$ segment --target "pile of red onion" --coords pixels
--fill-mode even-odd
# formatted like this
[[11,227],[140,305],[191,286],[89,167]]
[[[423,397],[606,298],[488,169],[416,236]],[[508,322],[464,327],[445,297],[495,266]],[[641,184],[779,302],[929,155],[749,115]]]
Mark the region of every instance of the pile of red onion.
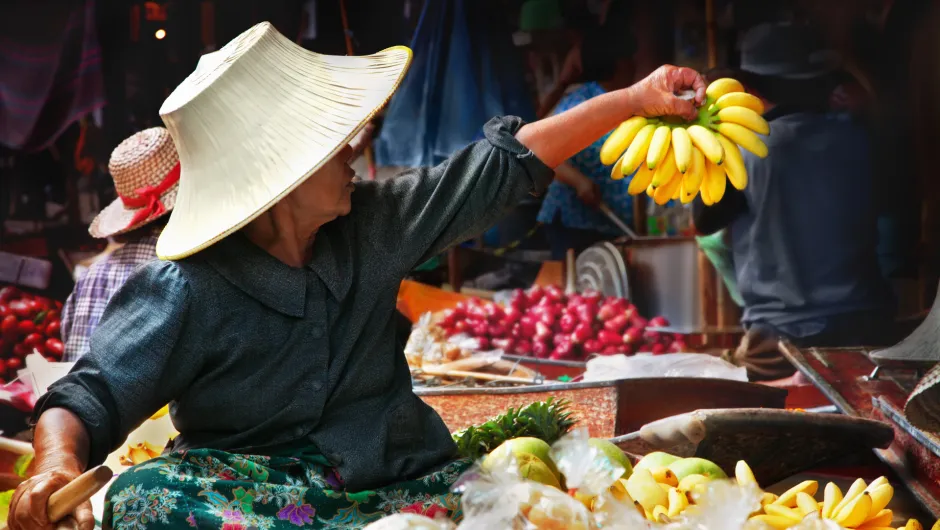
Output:
[[635,306],[625,299],[604,296],[596,292],[587,292],[568,296],[559,288],[552,286],[514,291],[507,307],[475,298],[458,304],[454,309],[446,311],[439,325],[451,336],[465,334],[478,340],[480,350],[500,349],[507,353],[544,359],[578,361],[592,355],[634,354],[641,351],[659,354],[684,351],[686,346],[681,335],[651,331],[647,327],[661,328],[670,325],[661,315],[648,320],[639,314]]

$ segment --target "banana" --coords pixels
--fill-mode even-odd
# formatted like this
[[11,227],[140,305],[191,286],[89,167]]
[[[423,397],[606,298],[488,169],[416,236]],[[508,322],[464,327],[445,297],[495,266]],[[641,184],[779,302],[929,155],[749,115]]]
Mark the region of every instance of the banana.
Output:
[[692,162],[692,141],[687,129],[684,127],[677,127],[672,130],[672,145],[677,169],[682,173],[686,173]]
[[722,167],[723,167],[731,183],[736,189],[741,190],[746,188],[748,180],[747,172],[743,158],[737,145],[727,138],[720,134],[715,135],[724,151],[725,157],[725,162]]
[[169,405],[165,405],[150,417],[150,420],[156,420],[168,414],[169,412]]
[[633,116],[619,125],[608,137],[602,145],[600,153],[600,160],[603,165],[608,165],[614,163],[624,152],[632,142],[639,131],[646,125],[648,120],[644,117],[640,116]]
[[641,469],[634,472],[626,481],[626,489],[631,498],[640,503],[644,509],[650,511],[659,505],[666,505],[668,501],[667,493],[661,489],[653,477],[649,470]]
[[716,204],[720,202],[725,192],[727,181],[725,169],[717,165],[710,161],[706,160],[706,171],[701,190],[703,194],[703,201],[705,197],[706,192],[712,204]]
[[752,470],[744,460],[741,460],[736,463],[735,470],[735,479],[739,485],[754,484],[758,484]]
[[793,520],[795,525],[803,518],[803,514],[798,509],[785,507],[778,505],[771,504],[764,507],[765,514],[783,517]]
[[660,523],[665,523],[669,521],[668,510],[665,506],[659,505],[652,510],[652,521]]
[[923,526],[917,520],[913,519],[909,519],[906,524],[904,528],[906,530],[923,530]]
[[[637,195],[641,193],[649,187],[652,181],[654,173],[649,168],[644,165],[641,165],[630,182],[627,190],[630,195]],[[615,166],[619,169],[619,165]]]
[[893,512],[889,509],[882,509],[874,515],[870,515],[868,519],[858,528],[865,529],[869,527],[889,527],[893,519]]
[[668,182],[657,188],[653,197],[655,202],[659,205],[664,205],[671,200],[680,191],[683,175],[677,171],[674,171],[671,178]]
[[865,492],[857,496],[838,511],[832,519],[838,524],[845,528],[854,528],[863,523],[868,516],[872,505],[872,500],[869,492]]
[[671,143],[671,132],[669,126],[661,125],[655,129],[651,140],[646,159],[648,168],[654,170],[667,154]]
[[811,496],[805,492],[801,492],[796,495],[797,510],[804,516],[813,513],[817,513],[820,507],[819,503]]
[[685,510],[689,506],[688,498],[676,488],[671,488],[667,495],[668,499],[668,510],[667,514],[670,518],[675,517]]
[[841,502],[843,498],[843,495],[839,487],[831,482],[826,485],[824,493],[824,499],[821,514],[821,518],[830,518],[832,515],[835,509]]
[[[702,201],[706,206],[710,206],[714,204],[714,203],[711,199],[710,195],[708,191],[708,188],[705,183],[703,178],[703,184],[700,188],[699,193],[702,199]],[[707,171],[704,175],[707,176]]]
[[[697,148],[693,148],[693,163],[690,169],[683,177],[681,187],[681,202],[684,204],[691,202],[699,192],[705,175],[705,158],[701,151]],[[756,485],[756,480],[751,472],[751,477]],[[747,465],[744,461],[739,461],[738,465],[742,464]],[[736,468],[736,478],[737,476],[737,466]],[[746,469],[750,472],[750,468]]]
[[658,188],[670,181],[677,172],[675,157],[672,152],[672,147],[665,158],[655,171],[651,183],[654,188]]
[[651,473],[656,481],[662,485],[664,484],[670,487],[674,487],[678,485],[678,479],[672,471],[665,467],[659,467],[650,469]]
[[706,97],[714,101],[729,93],[738,92],[744,92],[744,86],[738,81],[731,78],[721,78],[710,83],[706,89]]
[[871,486],[866,490],[870,495],[872,499],[871,513],[876,514],[887,506],[894,494],[894,488],[889,484],[883,484],[871,490]]
[[813,496],[818,491],[818,482],[814,480],[806,480],[784,492],[773,504],[792,508],[796,508],[796,498],[798,493],[803,492]]
[[835,516],[842,508],[864,492],[867,486],[866,482],[860,478],[855,481],[845,493],[842,499],[833,510],[832,515]]
[[778,497],[774,494],[769,492],[765,492],[762,494],[761,503],[762,507],[773,503]]
[[621,163],[621,170],[624,175],[628,175],[634,173],[641,163],[646,157],[653,134],[657,126],[652,124],[647,124],[638,132],[630,145],[624,154]]
[[718,141],[713,132],[700,125],[691,125],[687,130],[693,144],[701,150],[706,158],[717,165],[721,165],[724,160],[724,154],[721,145]]
[[866,490],[871,491],[876,488],[884,484],[888,484],[890,483],[885,476],[880,476],[869,484],[866,488]]
[[754,132],[745,127],[735,123],[730,123],[722,122],[717,125],[717,131],[731,140],[738,145],[761,158],[765,158],[768,154],[768,149],[766,145]]
[[621,502],[633,504],[633,499],[629,495],[626,488],[626,479],[618,479],[609,489],[613,497],[617,500]]
[[731,107],[743,107],[752,110],[758,114],[763,114],[765,109],[762,101],[757,97],[751,94],[744,92],[732,92],[724,95],[717,99],[714,106],[719,110]]
[[687,476],[680,481],[677,488],[680,492],[689,493],[698,486],[707,484],[711,480],[700,474],[693,474]]
[[646,191],[647,195],[652,198],[654,195],[655,191],[655,187],[651,184],[647,187]]
[[619,180],[623,179],[625,175],[621,172],[621,165],[622,157],[616,161],[611,167],[611,172],[610,176],[612,180]]
[[760,521],[777,530],[786,530],[796,525],[799,521],[795,522],[791,519],[784,517],[770,515],[764,514],[751,517],[750,520]]
[[681,196],[681,192],[682,174],[677,172],[676,175],[681,178],[679,178],[679,184],[675,189],[671,197],[671,200],[679,200]]
[[731,123],[740,125],[756,133],[766,135],[770,134],[770,127],[767,121],[753,110],[743,107],[729,107],[718,112],[717,116],[722,123]]

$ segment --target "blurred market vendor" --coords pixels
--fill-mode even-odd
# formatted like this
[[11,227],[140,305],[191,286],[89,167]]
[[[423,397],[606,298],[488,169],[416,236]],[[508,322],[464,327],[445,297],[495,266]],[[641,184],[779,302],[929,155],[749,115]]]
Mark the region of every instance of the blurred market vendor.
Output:
[[[608,135],[604,135],[556,168],[555,182],[550,185],[544,198],[537,219],[544,224],[553,259],[563,260],[568,248],[580,252],[597,242],[616,238],[624,234],[597,208],[602,201],[628,225],[633,223],[633,197],[627,193],[627,182],[610,179],[611,167],[600,163],[600,150]],[[594,32],[585,35],[580,47],[583,83],[565,94],[552,114],[562,113],[588,100],[630,86],[634,76],[634,65],[632,59],[635,48],[629,37],[601,27]]]
[[749,179],[747,189],[738,191],[729,186],[721,203],[707,208],[697,199],[695,226],[700,233],[711,234],[729,228],[737,285],[744,303],[743,322],[747,331],[732,360],[746,367],[752,380],[780,379],[793,374],[795,369],[777,350],[782,337],[801,347],[872,346],[894,343],[894,308],[889,286],[881,274],[877,257],[876,209],[869,139],[863,126],[829,111],[829,100],[834,88],[837,64],[826,51],[812,45],[818,41],[806,27],[787,24],[763,24],[752,29],[742,42],[741,71],[731,74],[762,100],[772,133],[764,139],[770,153],[764,160],[742,150]]
[[109,162],[109,171],[113,179],[118,198],[100,212],[89,227],[89,233],[95,238],[112,240],[121,246],[98,259],[77,282],[62,311],[61,331],[65,348],[63,360],[73,362],[89,351],[89,340],[111,298],[139,266],[155,259],[157,239],[175,203],[180,173],[178,154],[168,131],[162,127],[154,127],[137,133],[126,139],[112,152]]
[[[353,182],[348,142],[394,93],[410,62],[411,50],[398,46],[367,57],[327,56],[307,52],[263,22],[245,32],[204,62],[165,100],[160,113],[179,150],[182,170],[175,208],[156,245],[159,258],[138,270],[114,296],[91,340],[91,349],[67,376],[52,385],[36,406],[36,474],[17,490],[11,506],[11,529],[48,528],[46,508],[49,495],[120,447],[128,433],[168,402],[179,435],[164,455],[120,474],[107,493],[104,528],[356,528],[390,513],[402,511],[455,515],[460,500],[448,489],[469,463],[458,460],[450,432],[438,415],[414,394],[405,355],[394,351],[396,296],[402,279],[416,265],[487,228],[524,195],[542,192],[552,179],[553,169],[633,114],[695,116],[695,106],[673,94],[694,87],[701,103],[705,84],[695,71],[666,65],[633,87],[600,96],[557,116],[527,125],[515,117],[494,118],[486,127],[486,138],[458,152],[438,167],[415,169],[387,181]],[[74,512],[82,528],[93,528],[89,503]]]

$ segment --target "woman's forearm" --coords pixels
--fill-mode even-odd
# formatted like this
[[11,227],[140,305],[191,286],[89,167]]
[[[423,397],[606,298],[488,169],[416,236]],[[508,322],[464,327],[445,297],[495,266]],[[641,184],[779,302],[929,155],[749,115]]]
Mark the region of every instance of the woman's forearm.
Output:
[[600,95],[562,113],[526,125],[518,131],[515,137],[549,167],[555,168],[585,148],[633,114],[636,109],[631,100],[618,91]]
[[81,420],[71,411],[61,408],[52,408],[42,413],[39,420],[36,424],[33,443],[36,455],[36,469],[39,473],[47,471],[68,469],[72,471],[83,472],[87,466],[89,450],[89,439],[87,431]]

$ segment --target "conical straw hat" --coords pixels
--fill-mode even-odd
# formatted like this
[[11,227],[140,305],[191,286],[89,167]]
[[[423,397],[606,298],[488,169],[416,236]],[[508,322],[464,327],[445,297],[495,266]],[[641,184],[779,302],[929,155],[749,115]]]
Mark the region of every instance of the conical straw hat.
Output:
[[218,51],[203,57],[196,70],[179,85],[164,103],[159,113],[175,142],[180,156],[181,174],[175,208],[157,243],[157,255],[163,259],[180,259],[204,249],[247,224],[293,190],[349,142],[368,121],[386,104],[403,79],[412,57],[410,48],[398,46],[369,56],[327,56],[305,50],[277,32],[271,24],[263,22],[247,30]]

